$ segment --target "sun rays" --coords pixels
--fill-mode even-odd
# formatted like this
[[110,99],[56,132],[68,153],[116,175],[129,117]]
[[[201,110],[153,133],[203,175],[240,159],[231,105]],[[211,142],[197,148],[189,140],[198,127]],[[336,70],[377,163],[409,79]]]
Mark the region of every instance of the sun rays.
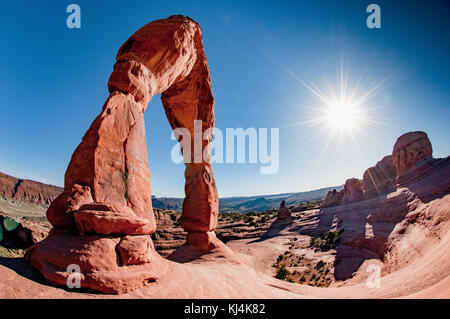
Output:
[[338,72],[334,74],[326,74],[323,70],[323,68],[319,68],[322,77],[319,85],[309,80],[303,75],[297,75],[286,67],[278,62],[277,63],[285,70],[311,94],[311,98],[315,101],[313,105],[307,105],[299,104],[302,117],[301,121],[295,122],[282,126],[287,127],[309,125],[319,128],[317,132],[321,135],[325,135],[325,140],[320,158],[331,143],[340,142],[341,147],[345,144],[349,143],[355,147],[359,155],[363,158],[363,155],[358,144],[358,137],[363,136],[368,137],[367,128],[374,125],[389,125],[388,121],[379,120],[378,112],[383,106],[380,98],[377,98],[380,87],[396,73],[401,67],[398,68],[389,74],[383,79],[368,88],[364,88],[368,73],[367,66],[358,78],[351,79],[349,71],[345,69],[343,59],[341,58]]

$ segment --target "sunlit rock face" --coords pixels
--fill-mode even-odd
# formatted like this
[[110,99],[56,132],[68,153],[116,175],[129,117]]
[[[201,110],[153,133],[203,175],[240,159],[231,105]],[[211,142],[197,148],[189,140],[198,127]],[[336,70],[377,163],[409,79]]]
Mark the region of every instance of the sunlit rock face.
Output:
[[343,231],[339,238],[339,244],[336,249],[336,257],[335,278],[339,280],[349,279],[359,268],[365,260],[376,258],[383,260],[383,273],[387,274],[398,270],[425,256],[430,249],[441,244],[449,230],[450,157],[439,159],[432,158],[432,146],[425,132],[410,132],[399,137],[393,148],[393,154],[386,156],[373,167],[366,170],[362,180],[350,179],[346,181],[344,189],[340,192],[330,191],[322,205],[321,215],[323,220],[332,220],[339,230]]
[[350,178],[352,179],[347,179],[345,183],[343,193],[344,191],[343,199],[343,203],[351,203],[356,202],[362,200],[363,197],[362,184],[360,180],[355,178]]
[[366,170],[363,175],[362,186],[364,194],[364,198],[368,199],[377,196],[391,192],[395,190],[395,182],[397,174],[394,164],[392,154],[384,157],[373,167]]
[[[165,261],[156,254],[149,235],[155,232],[156,226],[151,200],[150,173],[148,163],[145,131],[144,112],[153,95],[162,93],[162,100],[168,120],[172,128],[185,128],[190,132],[194,143],[194,120],[202,120],[202,136],[205,131],[214,127],[214,101],[208,64],[203,48],[201,28],[193,19],[179,15],[149,23],[130,37],[119,50],[114,68],[108,82],[110,94],[101,111],[88,130],[73,155],[65,175],[64,192],[52,203],[46,214],[54,229],[49,237],[29,250],[26,256],[32,265],[42,272],[46,279],[55,284],[65,285],[70,273],[67,269],[67,265],[81,263],[82,287],[108,293],[122,293],[156,280],[161,266]],[[190,163],[186,163],[186,184],[181,225],[188,233],[188,244],[195,245],[202,249],[212,249],[221,244],[214,232],[217,224],[218,208],[218,196],[211,166],[205,159],[198,163],[193,163],[194,151]],[[204,150],[212,140],[202,140]]]
[[362,180],[354,178],[348,179],[345,183],[344,189],[339,192],[335,190],[328,193],[321,207],[326,207],[354,203],[366,199],[381,197],[396,190],[397,186],[409,183],[425,174],[429,171],[434,169],[436,162],[432,157],[432,146],[426,133],[418,131],[419,132],[409,132],[399,137],[394,145],[392,155],[388,155],[384,157],[373,167],[368,168],[364,173]]
[[432,145],[426,133],[419,131],[404,134],[398,138],[393,148],[393,155],[394,163],[397,173],[397,183],[405,183],[409,179],[413,178],[431,167],[432,157]]

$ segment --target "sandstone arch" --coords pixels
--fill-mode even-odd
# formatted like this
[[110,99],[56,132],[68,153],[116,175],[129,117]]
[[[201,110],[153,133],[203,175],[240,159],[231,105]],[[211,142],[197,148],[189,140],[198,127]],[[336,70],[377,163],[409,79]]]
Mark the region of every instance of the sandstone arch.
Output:
[[[47,212],[48,219],[54,227],[51,236],[28,251],[27,258],[49,280],[57,284],[65,284],[68,274],[65,268],[68,264],[83,263],[84,286],[104,292],[122,292],[154,280],[156,254],[153,250],[150,236],[156,228],[151,201],[150,172],[148,165],[145,136],[144,112],[153,95],[160,93],[167,117],[172,128],[186,128],[194,137],[194,120],[202,120],[202,132],[214,127],[214,99],[212,91],[208,64],[203,48],[201,28],[193,19],[181,16],[173,16],[166,19],[151,22],[132,35],[122,46],[117,54],[115,67],[108,81],[110,94],[101,111],[88,130],[73,155],[65,175],[65,191],[52,203]],[[185,178],[186,182],[181,226],[188,232],[187,242],[205,249],[211,249],[220,244],[215,235],[218,211],[218,196],[211,166],[204,158],[200,164],[192,161],[186,164]],[[142,270],[125,274],[122,268],[128,265],[144,265]],[[212,139],[202,141],[203,147],[208,146]],[[151,276],[145,265],[152,264]],[[61,254],[67,256],[62,261]],[[119,262],[114,264],[116,258]]]

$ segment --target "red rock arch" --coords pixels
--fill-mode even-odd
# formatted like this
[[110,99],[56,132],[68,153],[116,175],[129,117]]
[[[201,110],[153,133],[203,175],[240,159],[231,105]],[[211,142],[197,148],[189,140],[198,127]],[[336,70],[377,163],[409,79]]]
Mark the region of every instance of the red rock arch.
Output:
[[[214,100],[211,88],[209,69],[203,48],[201,30],[198,24],[188,17],[174,16],[167,19],[152,22],[140,29],[120,48],[115,66],[108,83],[110,94],[101,112],[91,125],[73,155],[65,175],[65,191],[53,201],[47,212],[48,219],[54,227],[47,238],[30,248],[25,257],[49,281],[57,285],[68,286],[68,282],[73,279],[73,269],[77,269],[82,287],[108,293],[121,293],[135,289],[154,281],[167,269],[167,260],[163,259],[155,252],[150,235],[157,229],[151,201],[150,174],[147,157],[144,118],[144,112],[153,95],[160,93],[167,117],[173,129],[185,128],[194,136],[194,120],[202,120],[202,132],[214,126]],[[214,231],[217,223],[218,207],[218,197],[211,166],[206,160],[195,164],[192,159],[186,163],[186,183],[181,226],[188,232],[186,243],[208,250],[223,245],[216,237]],[[208,146],[212,139],[202,141],[203,147]]]
[[[52,204],[47,213],[48,218],[55,228],[76,230],[81,233],[140,235],[153,233],[156,227],[151,201],[150,172],[148,166],[145,136],[144,112],[153,95],[160,93],[167,117],[173,129],[182,127],[190,130],[193,142],[195,120],[202,120],[202,131],[214,127],[214,99],[212,91],[208,63],[204,52],[200,26],[189,17],[173,16],[167,19],[154,21],[141,28],[124,43],[117,54],[116,63],[108,82],[110,94],[100,114],[94,121],[74,153],[65,175],[65,192]],[[188,241],[204,245],[206,240],[210,245],[217,221],[218,207],[218,196],[210,163],[204,160],[200,163],[186,163],[185,199],[183,204],[182,227],[189,232]],[[207,146],[212,140],[203,140],[203,147]],[[112,216],[117,216],[112,222]]]

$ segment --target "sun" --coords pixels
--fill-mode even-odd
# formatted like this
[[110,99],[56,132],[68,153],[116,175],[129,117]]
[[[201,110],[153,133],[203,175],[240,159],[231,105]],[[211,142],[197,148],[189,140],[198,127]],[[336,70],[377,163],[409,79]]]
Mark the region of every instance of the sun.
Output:
[[352,145],[363,159],[364,157],[360,149],[358,140],[370,138],[368,130],[373,125],[391,126],[385,120],[380,118],[379,110],[383,108],[383,98],[378,98],[378,92],[380,87],[397,72],[400,70],[401,66],[393,71],[380,81],[372,84],[367,88],[367,80],[368,70],[361,72],[360,77],[352,78],[347,70],[345,70],[343,60],[341,60],[340,70],[334,74],[327,74],[322,71],[323,78],[318,81],[314,82],[294,73],[282,64],[278,64],[311,93],[309,104],[299,103],[293,103],[300,107],[299,112],[302,120],[287,124],[282,127],[310,125],[315,126],[319,135],[325,135],[323,147],[318,160],[322,157],[329,145],[339,141],[342,149],[347,145]]
[[353,103],[349,101],[343,101],[331,105],[325,108],[324,113],[324,122],[331,128],[335,130],[351,130],[358,126],[362,119],[360,117],[360,111],[357,106]]
[[[380,104],[380,99],[375,98],[375,94],[382,85],[398,71],[401,67],[392,72],[382,80],[368,88],[364,89],[363,88],[367,72],[363,72],[359,79],[353,79],[356,81],[350,81],[348,72],[345,72],[343,62],[341,62],[340,71],[336,76],[327,77],[324,73],[321,85],[317,85],[312,82],[304,80],[283,65],[279,63],[278,64],[295,79],[308,89],[315,101],[313,105],[298,104],[303,109],[308,109],[313,111],[307,120],[303,114],[303,120],[285,125],[282,127],[299,126],[306,124],[318,125],[322,131],[328,131],[327,145],[334,136],[340,136],[342,144],[346,136],[354,143],[358,134],[361,133],[367,135],[364,129],[370,125],[390,125],[385,122],[375,119],[375,115],[376,111],[384,107]],[[301,112],[306,115],[306,112]]]

